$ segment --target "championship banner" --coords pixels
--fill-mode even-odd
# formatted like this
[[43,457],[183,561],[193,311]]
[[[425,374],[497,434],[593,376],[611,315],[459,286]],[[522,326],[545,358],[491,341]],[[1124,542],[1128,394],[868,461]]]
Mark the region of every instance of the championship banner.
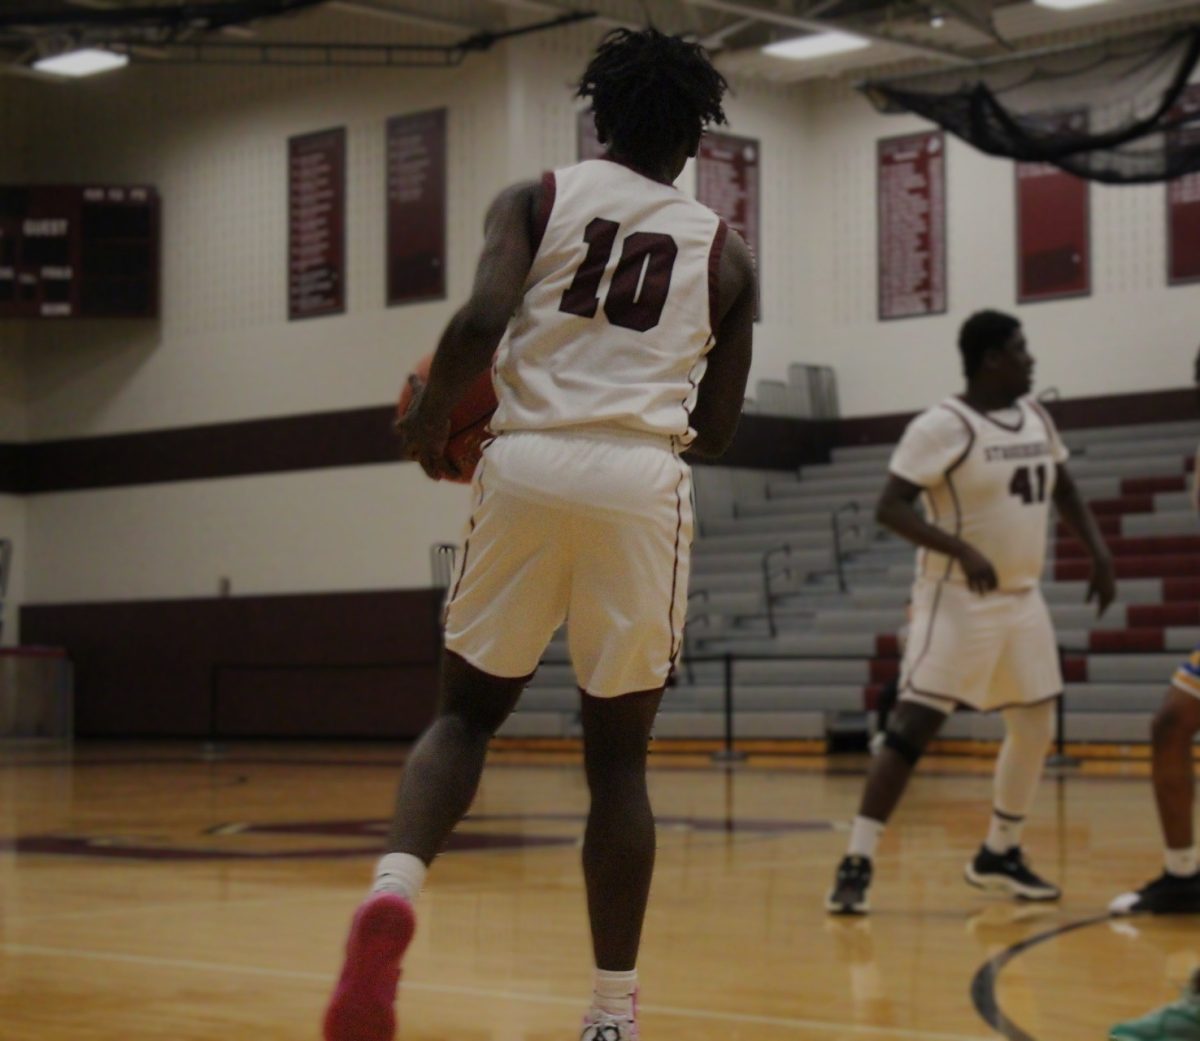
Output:
[[[1177,285],[1200,281],[1200,173],[1193,173],[1169,182],[1166,189],[1168,246],[1168,284]],[[1194,125],[1175,132],[1172,136],[1176,145],[1195,147],[1200,145],[1200,84],[1193,84],[1185,90],[1177,106],[1180,115],[1190,118]]]
[[[1017,297],[1019,304],[1086,295],[1091,292],[1089,187],[1087,182],[1049,163],[1015,163],[1017,227]],[[1066,132],[1086,132],[1086,112],[1072,112],[1046,117],[1047,122]]]
[[343,313],[345,309],[346,137],[343,127],[288,138],[288,320],[294,320]]
[[945,141],[942,132],[929,132],[880,140],[877,144],[878,269],[878,319],[885,320],[941,314],[947,311],[947,271],[945,179]]
[[392,305],[441,299],[446,297],[447,208],[447,113],[445,108],[388,119],[386,132],[387,254],[387,304]]
[[[753,256],[760,288],[762,283],[760,227],[760,143],[754,139],[710,132],[702,136],[696,160],[696,198],[716,213],[745,240]],[[761,318],[761,308],[756,305],[756,320]]]

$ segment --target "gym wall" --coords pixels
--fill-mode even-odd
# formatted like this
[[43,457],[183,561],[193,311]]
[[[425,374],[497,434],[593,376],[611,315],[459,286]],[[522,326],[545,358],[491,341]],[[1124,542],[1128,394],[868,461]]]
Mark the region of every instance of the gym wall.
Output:
[[[88,82],[49,85],[0,78],[0,117],[24,145],[0,163],[6,181],[152,183],[162,192],[162,320],[11,324],[0,332],[0,445],[134,433],[386,406],[412,362],[432,348],[444,323],[468,291],[486,206],[501,186],[575,159],[575,107],[567,85],[582,69],[597,32],[583,28],[518,40],[451,70],[348,70],[138,66]],[[459,540],[469,503],[468,489],[427,481],[412,464],[366,464],[12,496],[0,486],[0,531],[13,531],[19,547],[7,618],[14,623],[16,604],[36,605],[35,638],[58,638],[53,618],[95,604],[94,618],[117,617],[103,605],[138,604],[152,617],[163,601],[206,604],[227,584],[237,599],[290,597],[313,605],[332,594],[426,589],[431,543]],[[844,86],[735,83],[729,130],[762,140],[762,311],[753,376],[780,378],[793,360],[834,365],[846,414],[913,411],[959,385],[953,338],[961,318],[981,305],[1014,308],[1012,167],[952,143],[948,157],[950,315],[882,324],[875,320],[875,140],[918,128],[914,120],[880,117]],[[1040,361],[1039,380],[1070,396],[1171,386],[1187,380],[1200,317],[1200,293],[1163,287],[1162,188],[1092,189],[1095,289],[1091,298],[1020,309]],[[389,309],[384,300],[384,122],[389,116],[444,106],[449,109],[448,299]],[[347,128],[347,311],[341,317],[286,321],[286,152],[288,136],[335,126]],[[308,640],[337,627],[319,604],[308,617]],[[702,480],[706,500],[721,509],[729,489],[710,473]],[[134,648],[141,636],[127,616],[119,636]],[[203,714],[194,704],[181,727],[190,733]],[[679,183],[690,192],[695,178],[689,168]]]
[[1093,291],[1089,297],[1016,306],[1015,192],[1013,163],[984,155],[949,137],[947,155],[948,313],[944,316],[879,323],[876,319],[876,222],[875,149],[877,139],[930,128],[916,117],[879,115],[847,85],[817,84],[808,94],[812,147],[808,152],[814,196],[808,208],[810,235],[804,246],[819,258],[802,290],[806,317],[800,326],[805,358],[835,366],[845,415],[915,410],[961,387],[955,343],[958,326],[974,310],[989,306],[1016,314],[1025,325],[1040,387],[1058,386],[1064,398],[1116,394],[1187,385],[1191,380],[1191,362],[1200,343],[1200,295],[1194,286],[1166,286],[1165,186],[1090,186]]

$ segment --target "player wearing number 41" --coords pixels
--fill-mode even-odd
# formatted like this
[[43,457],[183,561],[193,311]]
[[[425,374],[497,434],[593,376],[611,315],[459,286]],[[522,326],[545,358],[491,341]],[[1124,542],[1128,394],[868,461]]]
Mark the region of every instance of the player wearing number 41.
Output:
[[650,30],[607,35],[584,74],[577,93],[591,100],[599,139],[609,146],[609,158],[580,163],[502,192],[486,214],[484,246],[470,299],[452,318],[437,348],[426,388],[400,424],[404,452],[434,477],[444,476],[450,409],[494,358],[498,405],[473,483],[474,505],[448,607],[439,714],[407,760],[388,843],[373,889],[351,926],[345,965],[324,1023],[328,1041],[387,1041],[394,1029],[393,1005],[400,963],[414,928],[413,906],[428,867],[473,801],[490,737],[509,715],[553,634],[564,620],[581,699],[585,768],[591,799],[582,855],[596,975],[583,1041],[635,1041],[636,960],[654,860],[655,829],[646,789],[645,761],[652,722],[681,644],[692,528],[688,453],[719,455],[731,441],[740,412],[750,362],[755,290],[748,248],[714,213],[672,187],[710,122],[723,122],[724,82],[699,46]]
[[[1010,316],[987,310],[970,317],[960,329],[959,344],[967,384],[964,394],[947,399],[912,420],[895,451],[877,510],[878,521],[918,546],[910,632],[902,667],[899,700],[869,778],[827,906],[834,913],[865,914],[877,843],[920,757],[956,704],[1003,712],[1006,734],[995,768],[993,815],[986,839],[964,871],[969,884],[1031,900],[1056,900],[1060,889],[1033,872],[1020,849],[1022,828],[1033,802],[1054,727],[1053,703],[1063,690],[1056,636],[1039,585],[1045,561],[1050,502],[1088,551],[1092,565],[1087,595],[1102,615],[1116,595],[1110,554],[1065,465],[1068,454],[1048,413],[1031,398],[1034,364],[1019,322]],[[914,506],[923,494],[926,518]]]

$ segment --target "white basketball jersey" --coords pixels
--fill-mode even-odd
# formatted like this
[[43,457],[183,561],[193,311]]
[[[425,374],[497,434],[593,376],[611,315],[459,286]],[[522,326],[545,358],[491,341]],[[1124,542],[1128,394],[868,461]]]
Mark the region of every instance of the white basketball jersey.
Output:
[[684,445],[696,436],[689,421],[712,342],[718,265],[726,227],[711,210],[677,190],[610,160],[597,158],[550,173],[543,178],[543,230],[520,307],[511,320],[497,356],[495,375],[498,407],[490,425],[494,432],[575,428],[589,425],[676,438]]
[[[1013,591],[1031,588],[1039,583],[1045,562],[1049,513],[1059,464],[1070,456],[1047,412],[1032,399],[1023,399],[1010,409],[986,414],[977,412],[959,398],[949,398],[915,418],[908,426],[889,463],[890,472],[924,489],[929,522],[961,538],[988,558],[996,570],[1000,590]],[[922,548],[917,557],[918,576],[962,582],[966,580],[956,560]]]

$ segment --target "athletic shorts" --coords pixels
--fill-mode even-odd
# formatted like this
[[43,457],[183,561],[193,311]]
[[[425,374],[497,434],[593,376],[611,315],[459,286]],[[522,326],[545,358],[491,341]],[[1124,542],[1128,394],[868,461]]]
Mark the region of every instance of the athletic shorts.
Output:
[[901,672],[900,698],[949,712],[959,703],[983,711],[1034,704],[1061,695],[1063,688],[1060,659],[1053,625],[1040,589],[977,595],[962,584],[919,578],[913,588],[912,623]]
[[569,655],[581,690],[602,698],[663,688],[681,648],[686,607],[693,522],[690,469],[667,439],[606,431],[600,432],[508,432],[486,446],[473,483],[474,504],[446,611],[445,647],[488,675],[510,678],[530,678],[557,628],[567,620]]
[[1200,646],[1197,646],[1186,661],[1180,663],[1173,676],[1171,682],[1171,686],[1195,697],[1200,698]]

